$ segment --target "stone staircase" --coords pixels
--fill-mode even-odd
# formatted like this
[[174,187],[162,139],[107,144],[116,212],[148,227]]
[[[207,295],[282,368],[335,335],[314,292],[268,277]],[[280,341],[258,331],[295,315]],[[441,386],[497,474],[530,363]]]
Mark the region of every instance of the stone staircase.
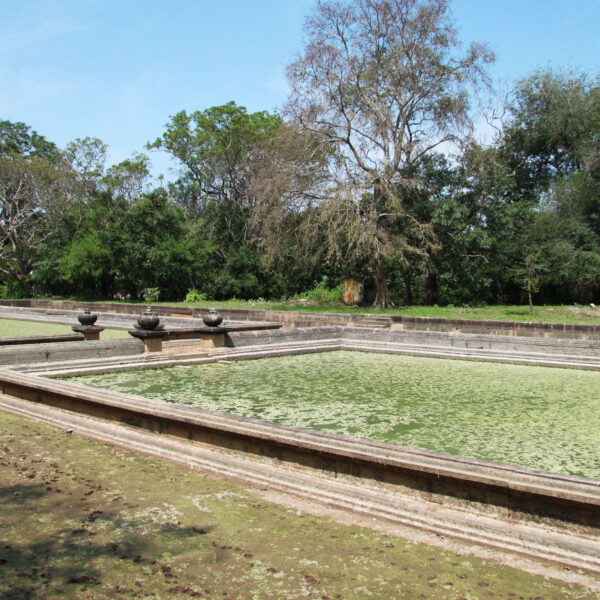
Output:
[[377,328],[389,328],[391,324],[391,317],[388,315],[368,314],[360,315],[360,320],[356,321],[356,327]]

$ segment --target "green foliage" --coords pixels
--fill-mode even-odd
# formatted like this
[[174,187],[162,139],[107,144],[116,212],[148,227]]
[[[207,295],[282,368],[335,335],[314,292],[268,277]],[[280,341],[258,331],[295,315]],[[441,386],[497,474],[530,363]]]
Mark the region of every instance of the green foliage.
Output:
[[164,190],[159,189],[149,194],[143,196],[135,202],[120,221],[116,223],[110,237],[114,248],[113,265],[122,286],[132,298],[138,298],[144,288],[160,288],[160,297],[166,300],[171,299],[182,298],[189,287],[193,268],[193,253],[186,232],[185,218],[182,210],[170,202]]
[[209,298],[207,298],[206,294],[200,292],[194,288],[188,291],[184,300],[184,302],[188,304],[205,302]]
[[303,298],[311,302],[327,304],[328,303],[338,303],[342,302],[343,296],[343,282],[332,286],[328,276],[324,275],[321,280],[312,288],[300,294],[296,295],[295,299]]
[[268,135],[278,127],[281,122],[280,118],[264,111],[248,114],[245,108],[230,102],[224,105],[212,107],[204,111],[196,111],[188,115],[186,111],[178,112],[166,126],[166,130],[162,137],[157,139],[147,147],[165,150],[181,161],[191,174],[203,187],[204,192],[211,193],[227,166],[234,166],[239,164],[250,144]]
[[154,302],[158,302],[160,294],[160,288],[156,287],[152,288],[146,288],[142,290],[142,297],[144,301],[149,303]]
[[53,162],[60,159],[60,152],[56,145],[46,139],[35,131],[30,131],[30,127],[21,122],[11,122],[7,120],[0,120],[0,157],[14,157],[19,156],[27,158],[39,158]]
[[248,113],[245,108],[232,102],[189,114],[185,111],[178,112],[166,126],[163,135],[147,147],[164,150],[180,161],[185,170],[183,175],[172,188],[172,193],[180,195],[192,216],[201,216],[217,227],[215,233],[236,248],[248,242],[247,221],[249,217],[248,210],[250,200],[247,196],[249,181],[248,159],[252,152],[253,145],[272,134],[280,126],[281,118],[266,112]]
[[63,151],[23,123],[0,122],[0,296],[67,295],[88,298],[204,302],[208,300],[292,298],[291,308],[303,297],[309,309],[338,304],[342,295],[341,277],[352,275],[364,283],[367,298],[384,298],[385,285],[395,303],[463,306],[502,303],[600,303],[600,86],[583,74],[542,70],[519,82],[498,138],[487,148],[470,140],[455,162],[432,150],[395,165],[390,181],[333,189],[329,165],[344,172],[326,131],[298,133],[298,125],[266,112],[249,113],[234,102],[191,113],[178,112],[151,147],[166,150],[182,164],[182,176],[166,189],[149,185],[149,159],[141,153],[106,169],[106,144],[95,138],[76,139]]
[[106,172],[102,180],[103,186],[116,198],[124,198],[127,202],[131,203],[145,191],[147,182],[150,176],[150,162],[147,156],[141,154],[137,154],[132,157],[110,167]]

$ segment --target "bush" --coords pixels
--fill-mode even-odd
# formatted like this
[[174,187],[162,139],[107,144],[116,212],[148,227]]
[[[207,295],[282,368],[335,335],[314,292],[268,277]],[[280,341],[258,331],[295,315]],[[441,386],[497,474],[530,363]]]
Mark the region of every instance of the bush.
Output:
[[160,288],[146,288],[142,290],[142,295],[145,302],[157,302],[159,298],[160,294]]
[[190,289],[187,294],[184,300],[185,303],[193,303],[204,302],[208,300],[206,294],[200,292],[196,289]]
[[325,275],[320,282],[316,284],[314,288],[299,295],[299,297],[305,298],[310,301],[317,303],[337,303],[343,301],[343,282],[333,287],[329,287],[330,283],[329,278]]

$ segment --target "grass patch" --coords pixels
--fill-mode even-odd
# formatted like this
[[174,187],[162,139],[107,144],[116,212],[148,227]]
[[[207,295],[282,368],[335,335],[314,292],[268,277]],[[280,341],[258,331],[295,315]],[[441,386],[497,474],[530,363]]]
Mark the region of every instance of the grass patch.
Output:
[[[227,300],[200,300],[193,302],[181,302],[167,301],[154,303],[126,301],[109,301],[120,304],[141,304],[207,308],[212,307],[225,309],[232,308],[313,312],[325,312],[355,314],[359,313],[415,316],[441,318],[539,322],[583,324],[600,324],[600,307],[596,308],[586,305],[569,305],[535,306],[532,313],[528,305],[501,305],[474,307],[436,306],[405,306],[388,309],[379,309],[368,306],[348,306],[336,301],[319,301],[317,295],[308,293],[306,297],[299,296],[286,300],[242,300],[234,298]],[[67,300],[81,301],[81,299],[63,298]]]
[[[281,301],[253,301],[230,300],[226,301],[211,301],[188,304],[186,306],[296,311],[344,313],[350,314],[363,313],[458,319],[496,320],[509,321],[587,324],[600,324],[600,309],[577,305],[567,306],[544,306],[534,307],[534,312],[530,311],[529,306],[506,305],[479,307],[464,307],[410,306],[387,309],[377,309],[370,307],[354,307],[336,303],[303,302],[299,300]],[[183,305],[183,303],[165,303],[165,305]]]
[[68,598],[224,598],[246,600],[405,598],[416,599],[503,598],[590,599],[599,597],[594,591],[536,576],[486,560],[461,555],[357,527],[350,527],[268,503],[240,484],[213,479],[176,465],[92,441],[0,412],[0,512],[3,518],[0,533],[0,598],[23,599]]
[[[55,323],[15,320],[11,319],[0,319],[0,337],[19,337],[40,335],[63,334],[73,334],[72,326]],[[102,339],[118,339],[130,337],[127,331],[107,328],[100,334]]]

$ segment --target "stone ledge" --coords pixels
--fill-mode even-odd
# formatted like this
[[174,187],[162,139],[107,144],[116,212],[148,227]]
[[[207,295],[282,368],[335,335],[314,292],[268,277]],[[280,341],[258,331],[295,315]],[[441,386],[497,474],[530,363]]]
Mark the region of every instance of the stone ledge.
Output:
[[0,346],[15,345],[43,344],[48,343],[73,342],[83,341],[84,337],[81,333],[74,333],[72,334],[60,334],[38,335],[28,336],[10,337],[8,336],[0,337]]

